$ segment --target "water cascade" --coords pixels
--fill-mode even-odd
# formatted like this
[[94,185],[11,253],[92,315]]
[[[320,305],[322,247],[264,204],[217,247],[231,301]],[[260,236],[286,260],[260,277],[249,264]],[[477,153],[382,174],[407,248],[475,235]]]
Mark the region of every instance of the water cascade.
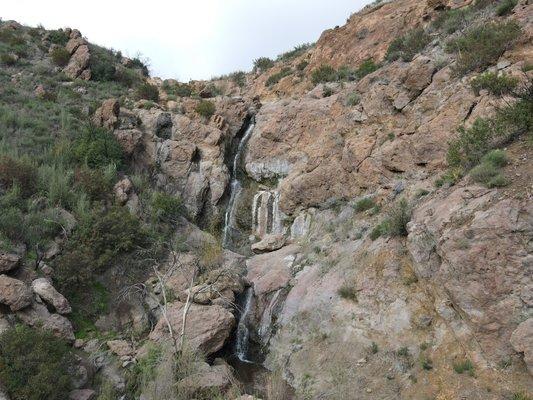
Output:
[[271,191],[263,190],[256,193],[253,200],[252,215],[252,232],[256,237],[261,238],[268,234],[283,233],[283,216],[279,208],[280,194],[276,189]]
[[252,118],[241,140],[240,141],[233,161],[231,173],[230,198],[225,215],[225,222],[223,232],[223,247],[227,248],[231,247],[231,234],[234,229],[236,224],[235,219],[235,209],[236,201],[242,189],[242,185],[239,177],[238,170],[244,153],[246,148],[246,145],[253,132],[255,125],[255,120]]
[[250,333],[248,325],[248,318],[253,305],[254,293],[253,288],[249,286],[246,290],[242,312],[239,321],[237,328],[236,334],[235,345],[235,353],[239,360],[248,363],[252,362],[248,359],[249,341]]

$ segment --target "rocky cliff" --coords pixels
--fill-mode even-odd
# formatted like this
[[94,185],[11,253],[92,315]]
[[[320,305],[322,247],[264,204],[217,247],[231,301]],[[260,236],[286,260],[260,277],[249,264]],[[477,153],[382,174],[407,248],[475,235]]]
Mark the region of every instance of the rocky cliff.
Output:
[[[72,176],[71,184],[90,198],[89,204],[26,185],[28,175],[15,175],[5,155],[0,164],[3,208],[11,213],[13,191],[29,186],[20,213],[59,213],[61,229],[43,231],[51,240],[35,242],[33,237],[13,234],[5,220],[1,226],[5,250],[0,256],[0,330],[8,332],[18,323],[53,332],[83,351],[74,364],[84,378],[76,380],[70,398],[125,394],[129,398],[236,398],[244,392],[270,399],[528,399],[532,394],[533,353],[532,164],[532,125],[533,5],[528,1],[397,0],[377,2],[350,16],[344,26],[325,31],[316,43],[299,47],[274,59],[258,59],[252,73],[236,73],[206,82],[181,82],[147,77],[141,61],[108,54],[86,42],[77,30],[44,33],[9,22],[1,25],[6,96],[18,90],[59,114],[58,105],[75,107],[72,125],[87,123],[110,134],[104,151],[96,146],[98,136],[70,136],[64,119],[53,125],[55,150],[38,161],[36,183],[59,161]],[[4,118],[3,139],[27,151],[26,130]],[[33,57],[17,53],[17,37],[27,37],[34,47]],[[76,158],[67,160],[60,152],[66,134]],[[55,82],[44,81],[42,69],[53,69]],[[110,142],[120,147],[121,159],[113,159]],[[17,393],[10,382],[2,382],[9,393]],[[107,181],[112,163],[116,174]],[[103,194],[93,188],[108,185]]]

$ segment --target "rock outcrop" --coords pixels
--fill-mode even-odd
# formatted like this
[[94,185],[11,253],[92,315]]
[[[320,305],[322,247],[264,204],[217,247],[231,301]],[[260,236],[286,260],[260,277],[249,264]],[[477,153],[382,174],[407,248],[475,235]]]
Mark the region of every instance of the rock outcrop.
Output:
[[62,314],[69,314],[72,310],[66,298],[55,289],[47,278],[40,278],[33,281],[31,286],[34,292],[44,301],[54,307],[57,313]]
[[0,275],[0,303],[9,307],[13,311],[18,311],[27,307],[32,303],[32,293],[30,288],[22,281],[4,275]]

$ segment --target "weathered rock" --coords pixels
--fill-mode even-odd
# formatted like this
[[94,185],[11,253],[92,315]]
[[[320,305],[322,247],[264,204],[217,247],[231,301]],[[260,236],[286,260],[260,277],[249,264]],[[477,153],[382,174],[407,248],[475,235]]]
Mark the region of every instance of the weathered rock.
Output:
[[93,390],[89,389],[78,389],[70,392],[69,397],[70,400],[91,400],[95,398],[96,394],[97,393]]
[[[90,57],[89,47],[86,45],[80,45],[75,51],[72,55],[68,64],[63,71],[69,78],[73,79],[77,78],[86,70],[89,65]],[[87,78],[87,74],[81,78]]]
[[116,183],[114,187],[115,198],[119,204],[123,205],[127,203],[130,196],[133,192],[133,184],[129,178],[125,177]]
[[209,391],[216,390],[223,393],[225,391],[229,388],[234,380],[231,368],[226,364],[215,365],[211,366],[206,363],[200,363],[195,369],[196,373],[192,376],[183,379],[177,383],[178,387],[178,390],[183,390],[192,396]]
[[38,326],[43,329],[51,332],[56,336],[61,338],[69,342],[74,342],[75,338],[72,325],[68,319],[61,315],[57,314],[51,314],[44,305],[34,302],[31,306],[17,312],[17,316],[27,325],[32,326]]
[[510,342],[515,350],[524,354],[524,360],[529,371],[532,376],[533,374],[533,318],[528,318],[527,320],[521,323],[515,331],[511,334]]
[[170,139],[172,135],[172,127],[173,125],[171,115],[170,113],[161,113],[157,118],[155,127],[154,131],[155,135],[163,139]]
[[0,255],[0,273],[3,273],[8,272],[14,269],[19,266],[20,261],[21,257],[15,254],[1,252]]
[[[189,310],[186,322],[186,328],[185,332],[187,340],[190,346],[203,352],[208,355],[220,350],[229,336],[235,323],[235,319],[232,313],[220,306],[216,305],[208,306],[192,304]],[[186,304],[179,302],[175,302],[168,305],[168,318],[175,334],[181,331],[181,327],[183,318],[183,310]],[[161,341],[169,338],[168,333],[168,329],[164,318],[162,316],[150,336],[150,340]]]
[[55,289],[47,278],[38,278],[32,282],[32,288],[35,293],[43,300],[54,307],[56,311],[60,314],[67,314],[72,311],[69,303],[66,298]]
[[106,343],[109,348],[111,352],[120,357],[125,356],[132,356],[135,352],[131,344],[128,342],[124,340],[110,340],[112,341],[107,341]]
[[103,102],[101,107],[96,110],[94,114],[92,119],[94,124],[111,130],[115,129],[118,126],[119,122],[120,105],[118,99],[108,99]]
[[28,286],[23,282],[19,280],[11,278],[5,275],[0,275],[0,303],[7,305],[13,311],[17,311],[29,306],[32,300],[32,293]]
[[286,240],[284,234],[269,234],[264,237],[261,241],[255,243],[251,246],[253,253],[261,253],[274,251],[279,249],[285,245]]

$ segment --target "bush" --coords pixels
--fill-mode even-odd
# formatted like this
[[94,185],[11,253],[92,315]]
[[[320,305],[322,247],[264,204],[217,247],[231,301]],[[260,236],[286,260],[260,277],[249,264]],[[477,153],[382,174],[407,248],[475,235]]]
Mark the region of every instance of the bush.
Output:
[[73,358],[67,345],[61,340],[47,332],[31,329],[25,326],[19,325],[3,333],[0,337],[0,379],[11,400],[63,400],[67,399],[72,386],[68,371],[73,364]]
[[170,95],[172,95],[180,97],[189,97],[191,96],[193,91],[191,86],[189,84],[183,83],[172,84],[167,81],[166,80],[163,84],[163,90],[169,94]]
[[106,199],[113,188],[114,181],[116,176],[114,168],[107,167],[106,169],[101,168],[93,169],[86,167],[81,167],[76,170],[74,176],[75,187],[81,190],[88,195],[89,199],[93,201],[97,201]]
[[231,74],[230,73],[230,77],[231,81],[238,85],[239,87],[243,87],[246,83],[246,73],[242,71],[238,71]]
[[332,96],[334,93],[334,89],[329,86],[324,86],[323,89],[322,95],[324,98]]
[[265,84],[268,88],[276,84],[283,78],[292,74],[292,70],[289,68],[283,68],[281,71],[272,75],[266,80]]
[[452,34],[458,30],[462,29],[468,25],[472,19],[473,13],[471,8],[465,7],[466,8],[453,9],[442,11],[433,23],[434,28],[442,31],[447,34]]
[[510,94],[514,91],[518,84],[518,79],[509,75],[504,74],[499,76],[497,73],[490,72],[486,72],[476,77],[471,81],[471,85],[477,96],[482,89],[488,90],[492,94],[498,96]]
[[381,67],[377,64],[371,59],[367,59],[359,66],[355,72],[357,78],[360,79],[369,74],[375,71]]
[[355,302],[357,302],[357,292],[356,288],[351,285],[347,284],[343,284],[338,290],[338,293],[341,298]]
[[349,106],[354,106],[360,103],[360,95],[356,92],[352,92],[354,93],[349,94],[346,100],[346,105]]
[[0,63],[7,66],[14,66],[17,62],[17,57],[13,54],[7,53],[3,53],[1,54],[0,55]]
[[415,55],[424,49],[430,41],[430,37],[422,28],[418,28],[409,32],[403,36],[396,39],[390,44],[386,54],[386,59],[390,61],[401,59],[404,61],[411,61]]
[[504,16],[509,14],[512,12],[518,1],[516,0],[503,0],[498,6],[496,9],[496,14],[499,16]]
[[322,65],[311,72],[311,79],[314,85],[325,82],[332,82],[337,80],[337,72],[334,68],[329,65]]
[[289,61],[301,55],[314,46],[314,44],[310,43],[305,43],[294,47],[294,49],[292,50],[279,55],[276,60],[283,61]]
[[215,105],[212,101],[207,100],[203,100],[198,103],[198,104],[195,109],[196,112],[200,115],[204,117],[209,119],[214,114],[216,110],[216,106]]
[[507,181],[500,171],[500,169],[507,164],[507,157],[503,151],[499,150],[493,150],[483,157],[481,163],[470,171],[471,178],[476,182],[481,183],[490,188],[500,187],[507,185]]
[[185,211],[182,201],[179,197],[173,196],[165,193],[157,192],[153,194],[152,203],[152,213],[154,218],[159,221],[168,221],[172,223],[176,222],[180,216],[184,215]]
[[510,22],[485,24],[471,28],[463,35],[447,43],[446,50],[449,52],[457,53],[457,61],[453,71],[458,75],[463,75],[475,70],[482,70],[495,63],[504,52],[508,49],[510,45],[521,33],[521,28],[515,21]]
[[53,63],[61,67],[63,67],[67,65],[70,59],[70,52],[68,51],[63,47],[55,47],[50,54],[50,55],[52,59]]
[[88,126],[85,130],[81,138],[75,142],[73,150],[74,157],[79,161],[84,163],[91,168],[96,168],[106,166],[110,164],[121,165],[123,157],[123,152],[122,148],[114,136],[105,129],[92,126]]
[[298,71],[302,71],[306,69],[309,64],[309,62],[304,60],[299,63],[298,62],[297,69]]
[[62,46],[66,45],[69,39],[68,35],[62,30],[53,30],[48,32],[48,36],[51,43],[56,44]]
[[380,224],[376,225],[370,233],[369,236],[372,241],[373,241],[387,233],[387,222],[383,220]]
[[274,66],[274,61],[271,59],[267,57],[261,57],[253,61],[254,65],[254,69],[253,67],[254,72],[258,71],[263,72],[269,69]]
[[38,179],[37,169],[33,163],[29,159],[23,158],[16,159],[10,156],[0,156],[0,184],[9,189],[16,185],[20,190],[22,197],[26,198],[31,196],[36,192]]
[[465,372],[472,376],[474,375],[474,367],[473,363],[469,360],[465,360],[460,362],[456,363],[453,364],[453,368],[455,372],[459,374],[463,374]]
[[387,214],[387,233],[391,236],[407,236],[408,232],[407,229],[407,225],[411,218],[412,210],[406,199],[402,199],[395,204],[394,204]]
[[374,201],[370,198],[366,197],[356,202],[354,209],[358,212],[363,212],[373,208],[375,205]]
[[136,90],[136,95],[137,99],[142,100],[147,100],[155,102],[159,102],[159,92],[158,87],[147,82],[146,82],[139,85]]

